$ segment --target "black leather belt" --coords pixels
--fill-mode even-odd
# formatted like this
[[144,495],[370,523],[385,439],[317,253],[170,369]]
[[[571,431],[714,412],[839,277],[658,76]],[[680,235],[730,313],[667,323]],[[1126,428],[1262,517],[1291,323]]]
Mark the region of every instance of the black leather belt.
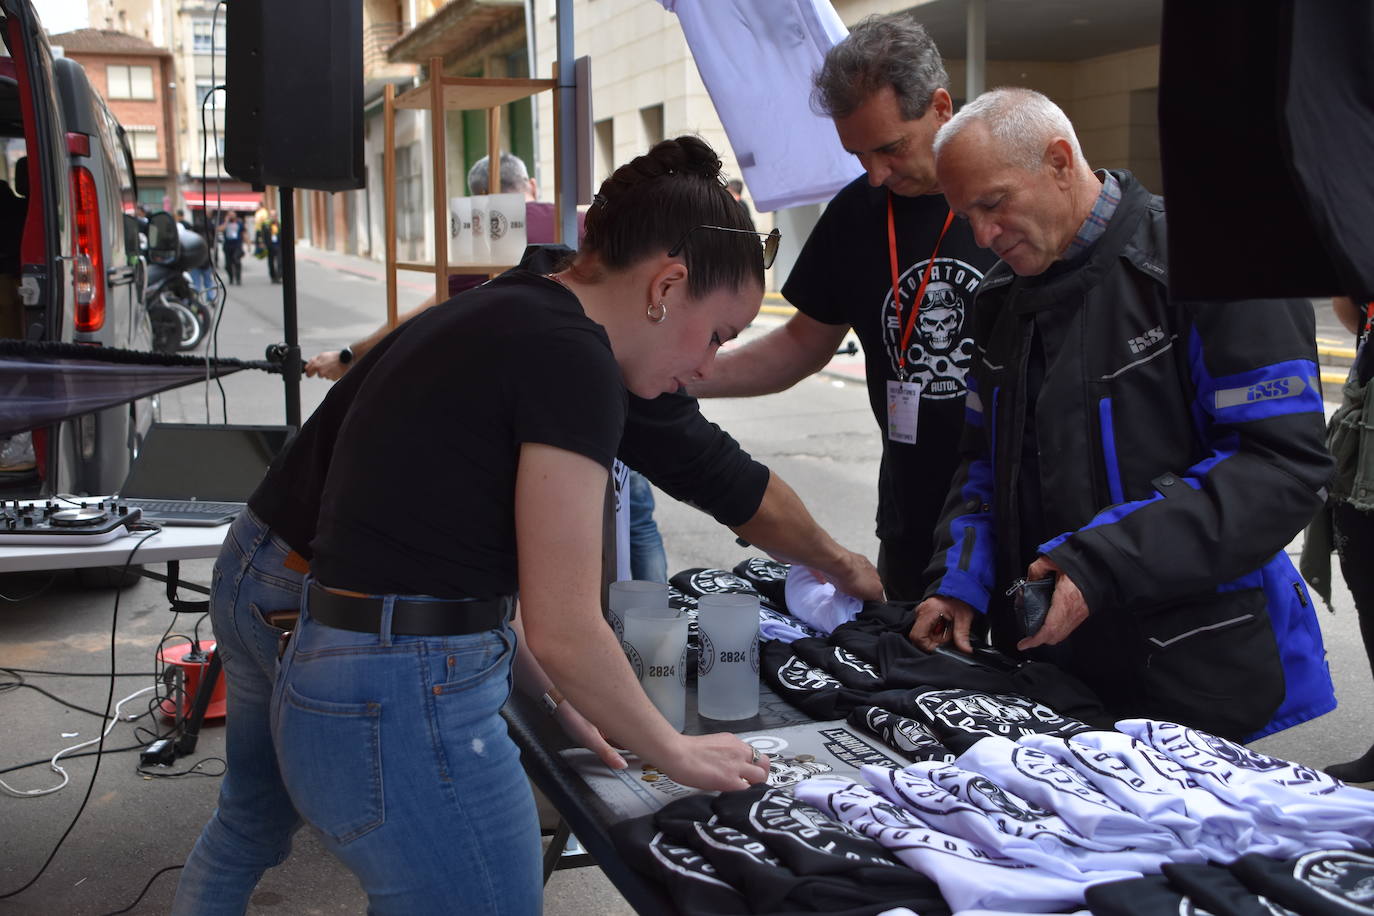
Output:
[[[511,595],[487,599],[440,599],[422,600],[398,598],[394,603],[391,632],[396,635],[437,636],[474,634],[501,627],[513,617],[514,599]],[[383,599],[379,597],[363,597],[338,594],[313,581],[309,593],[309,616],[317,622],[337,628],[361,632],[380,633]]]

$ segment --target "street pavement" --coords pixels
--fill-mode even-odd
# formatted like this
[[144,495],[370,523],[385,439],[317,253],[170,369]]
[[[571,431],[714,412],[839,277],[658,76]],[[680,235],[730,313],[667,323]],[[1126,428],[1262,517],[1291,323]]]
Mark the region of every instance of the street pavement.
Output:
[[[155,726],[146,718],[114,727],[92,786],[93,756],[65,761],[71,783],[55,794],[23,798],[0,792],[0,895],[33,879],[84,803],[84,811],[42,876],[28,890],[0,902],[0,916],[110,914],[131,904],[158,870],[181,863],[214,805],[224,728],[213,723],[202,733],[196,753],[173,767],[191,776],[154,780],[135,773],[136,752],[149,738],[134,728]],[[165,632],[207,638],[208,623],[168,613],[163,584],[146,580],[121,591],[87,587],[73,573],[0,575],[0,666],[68,673],[24,675],[25,683],[92,710],[153,684],[153,657]],[[837,356],[824,371],[783,393],[764,398],[704,402],[704,411],[798,490],[822,525],[850,548],[876,557],[873,523],[880,443],[862,382],[863,355]],[[1320,613],[1341,706],[1335,713],[1257,743],[1258,750],[1318,766],[1351,758],[1374,741],[1374,682],[1364,659],[1350,595],[1338,582],[1332,611]],[[299,254],[300,335],[305,356],[359,339],[381,323],[385,310],[381,267],[371,261],[303,249]],[[365,911],[365,900],[355,881],[305,829],[286,863],[268,873],[252,899],[252,914],[351,914]],[[6,740],[0,744],[0,771],[50,756],[62,747],[97,736],[95,717],[27,687],[0,690]],[[217,385],[193,385],[161,396],[162,419],[191,422],[282,423],[285,415],[280,377],[243,371]],[[263,262],[248,261],[243,286],[232,288],[218,335],[220,355],[259,359],[267,346],[281,340],[281,287],[268,284]],[[657,518],[666,543],[670,570],[699,566],[730,566],[754,552],[702,513],[658,494]],[[545,912],[554,916],[618,916],[632,912],[595,867],[557,873],[547,889]],[[61,779],[44,764],[0,773],[5,784],[23,792],[56,785]],[[133,913],[167,913],[176,877],[175,872],[159,876]],[[400,310],[419,304],[432,287],[423,273],[400,275]],[[302,383],[302,413],[307,417],[329,389],[327,383],[308,379]],[[183,562],[183,579],[209,584],[212,560]],[[1320,334],[1339,346],[1348,338],[1319,303]],[[745,338],[786,320],[773,301]],[[147,709],[145,695],[127,703],[125,712]],[[408,495],[422,505],[426,488],[417,483]],[[532,370],[557,374],[565,367],[535,365]],[[110,686],[111,656],[119,675]]]

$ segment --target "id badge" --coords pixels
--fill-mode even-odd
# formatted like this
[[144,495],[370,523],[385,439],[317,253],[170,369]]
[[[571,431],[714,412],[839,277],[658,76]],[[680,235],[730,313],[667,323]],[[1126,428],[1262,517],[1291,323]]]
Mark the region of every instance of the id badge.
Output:
[[888,380],[887,385],[888,429],[888,437],[890,441],[914,445],[916,442],[918,413],[922,387],[920,382]]

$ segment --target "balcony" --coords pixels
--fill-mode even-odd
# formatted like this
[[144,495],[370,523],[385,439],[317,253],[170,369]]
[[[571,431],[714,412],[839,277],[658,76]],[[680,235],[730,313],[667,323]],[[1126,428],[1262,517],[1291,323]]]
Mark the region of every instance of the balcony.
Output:
[[411,78],[418,74],[418,66],[412,63],[394,63],[388,60],[388,53],[392,46],[406,30],[403,22],[375,22],[365,25],[363,35],[363,73],[366,86],[365,95],[372,96],[371,88],[382,83]]

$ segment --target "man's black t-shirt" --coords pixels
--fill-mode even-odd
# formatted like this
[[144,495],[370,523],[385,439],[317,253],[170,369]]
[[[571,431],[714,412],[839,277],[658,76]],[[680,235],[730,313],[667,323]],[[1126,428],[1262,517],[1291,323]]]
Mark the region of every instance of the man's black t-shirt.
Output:
[[317,534],[312,544],[312,570],[325,585],[372,593],[408,593],[447,597],[484,597],[515,593],[518,588],[514,512],[515,480],[522,443],[543,443],[587,456],[609,468],[622,433],[627,395],[603,328],[586,317],[575,297],[558,283],[530,272],[514,271],[418,316],[370,366],[339,426],[321,500]]
[[[884,437],[878,496],[877,533],[881,539],[913,539],[925,544],[924,555],[911,559],[917,566],[929,560],[931,534],[940,517],[950,480],[958,464],[957,446],[964,419],[965,374],[974,356],[971,313],[975,290],[997,256],[976,246],[967,223],[955,218],[942,241],[905,349],[905,368],[899,366],[904,331],[918,289],[949,210],[943,195],[892,196],[901,294],[901,314],[894,309],[887,225],[887,189],[870,187],[863,175],[836,194],[813,230],[782,290],[784,297],[807,316],[828,324],[852,325],[863,346],[871,407]],[[922,384],[915,445],[888,439],[888,380],[908,380]]]

